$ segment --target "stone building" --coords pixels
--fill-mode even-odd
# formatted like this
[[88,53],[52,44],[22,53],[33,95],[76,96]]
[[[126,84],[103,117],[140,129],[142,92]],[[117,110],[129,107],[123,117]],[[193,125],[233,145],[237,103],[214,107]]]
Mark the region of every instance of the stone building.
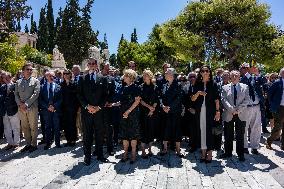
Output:
[[14,32],[15,36],[16,34],[18,38],[18,43],[17,45],[19,48],[23,46],[28,45],[34,48],[36,48],[36,45],[38,37],[37,34],[31,34],[23,32]]

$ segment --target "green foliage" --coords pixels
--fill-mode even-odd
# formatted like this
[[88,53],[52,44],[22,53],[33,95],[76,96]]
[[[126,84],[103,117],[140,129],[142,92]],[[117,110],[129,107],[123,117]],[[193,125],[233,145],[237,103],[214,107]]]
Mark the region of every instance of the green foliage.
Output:
[[187,61],[204,62],[202,61],[213,62],[224,61],[229,63],[231,68],[238,68],[239,64],[245,61],[250,62],[253,60],[259,62],[264,62],[271,58],[271,42],[276,36],[276,27],[268,22],[271,15],[267,5],[260,3],[256,0],[213,0],[209,3],[203,2],[190,2],[183,12],[174,19],[166,23],[162,27],[162,31],[161,38],[167,45],[174,48],[177,54],[177,58]]
[[55,45],[54,43],[55,33],[54,18],[53,11],[52,0],[48,0],[46,16],[46,22],[47,28],[46,26],[47,32],[47,43],[48,41],[47,47],[47,51],[45,52],[49,53],[52,53],[53,49]]
[[131,42],[136,43],[138,43],[138,40],[136,28],[134,28],[134,30],[132,34],[131,35]]
[[51,56],[49,56],[45,53],[40,52],[36,49],[33,48],[28,45],[26,45],[19,50],[20,55],[24,57],[25,59],[25,60],[38,64],[45,66],[47,66],[51,67]]
[[117,59],[116,54],[111,54],[109,60],[111,66],[113,66],[117,67],[118,66],[117,61]]
[[278,73],[280,69],[284,67],[284,35],[283,35],[279,37],[278,38],[273,40],[272,43],[272,53],[273,57],[266,65],[266,71],[271,72],[276,72]]
[[6,38],[5,42],[1,43],[0,44],[0,69],[2,69],[10,72],[13,74],[15,74],[23,65],[25,61],[23,57],[18,55],[17,51],[15,47],[16,44],[18,39],[17,38],[15,35],[11,35],[10,37]]

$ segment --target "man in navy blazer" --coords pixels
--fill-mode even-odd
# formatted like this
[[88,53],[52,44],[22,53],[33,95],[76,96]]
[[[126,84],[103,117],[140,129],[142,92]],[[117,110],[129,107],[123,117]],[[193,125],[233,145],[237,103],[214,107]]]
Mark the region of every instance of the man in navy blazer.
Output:
[[275,120],[275,125],[272,130],[271,135],[271,136],[267,138],[267,141],[266,146],[268,149],[272,149],[271,145],[274,140],[278,138],[279,138],[282,129],[281,149],[284,150],[284,90],[284,69],[283,67],[280,71],[280,79],[274,82],[270,88],[269,87],[268,96],[270,105],[270,109],[273,114],[273,116]]
[[54,82],[55,76],[54,72],[51,71],[46,73],[46,77],[47,81],[46,84],[42,85],[40,91],[39,101],[39,105],[43,115],[45,124],[45,138],[46,146],[43,148],[46,150],[50,148],[54,137],[55,137],[55,143],[56,147],[60,148],[60,122],[59,117],[61,112],[62,96],[61,86]]

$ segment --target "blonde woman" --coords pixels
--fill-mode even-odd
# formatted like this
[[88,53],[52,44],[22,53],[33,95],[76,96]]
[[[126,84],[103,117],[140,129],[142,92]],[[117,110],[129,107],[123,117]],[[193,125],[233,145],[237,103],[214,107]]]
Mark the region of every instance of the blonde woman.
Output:
[[125,83],[126,84],[122,90],[121,99],[120,101],[121,105],[121,109],[122,117],[119,130],[119,137],[123,142],[123,146],[124,152],[122,160],[122,162],[126,162],[128,158],[128,152],[129,142],[130,140],[132,150],[131,153],[131,159],[130,163],[132,164],[135,162],[136,158],[136,151],[137,141],[140,137],[139,111],[139,107],[138,106],[140,102],[140,90],[138,86],[134,84],[135,81],[137,77],[137,73],[134,70],[128,69],[124,71],[123,79]]
[[[151,147],[154,140],[155,127],[157,123],[157,106],[159,101],[158,97],[158,93],[156,85],[153,83],[154,79],[154,77],[153,73],[149,70],[145,70],[143,73],[143,79],[144,83],[140,86],[141,90],[141,139],[142,145],[141,143],[142,151],[142,158],[145,159],[152,155]],[[148,145],[148,154],[146,154],[145,147],[147,143]]]

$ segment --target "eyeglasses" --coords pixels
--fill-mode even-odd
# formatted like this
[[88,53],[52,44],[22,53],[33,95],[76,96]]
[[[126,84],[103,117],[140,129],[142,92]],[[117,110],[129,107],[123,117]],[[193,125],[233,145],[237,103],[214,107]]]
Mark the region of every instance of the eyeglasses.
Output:
[[94,62],[91,62],[87,64],[91,65],[96,65],[98,63]]
[[27,68],[24,70],[29,71],[33,71],[32,67],[31,69]]
[[209,73],[209,70],[202,70],[199,72],[204,73]]
[[63,75],[68,75],[72,73],[65,72],[67,73],[63,73]]
[[190,79],[193,79],[194,78],[195,80],[196,76],[189,76]]

